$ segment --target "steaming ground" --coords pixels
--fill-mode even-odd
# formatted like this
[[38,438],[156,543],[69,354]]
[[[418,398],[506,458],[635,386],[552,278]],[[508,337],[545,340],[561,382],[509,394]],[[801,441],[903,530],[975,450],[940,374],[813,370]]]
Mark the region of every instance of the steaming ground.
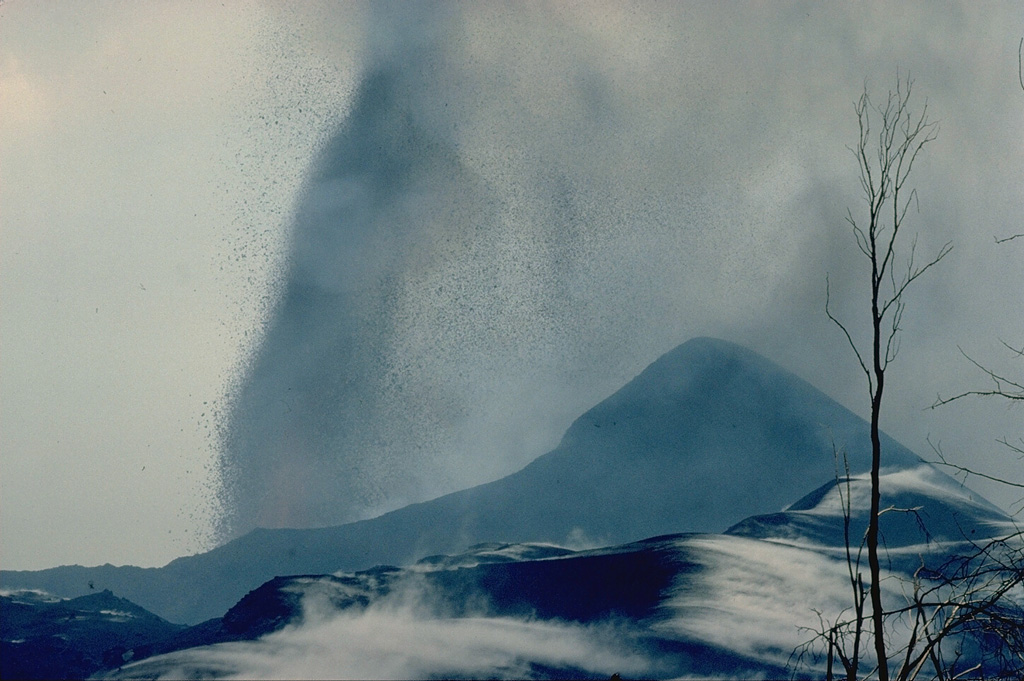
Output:
[[[224,644],[176,653],[139,665],[138,672],[146,678],[195,678],[196,673],[212,678],[237,679],[296,679],[537,678],[550,678],[550,669],[576,669],[593,676],[606,669],[619,669],[631,676],[644,676],[651,668],[651,662],[627,648],[613,627],[579,625],[487,617],[440,619],[424,617],[408,609],[381,607],[357,615],[311,616],[302,623],[254,642]],[[128,666],[118,678],[136,678],[136,671]]]
[[[614,674],[645,678],[822,678],[825,662],[824,648],[813,634],[825,623],[849,616],[850,582],[843,547],[784,536],[799,526],[774,521],[765,536],[713,535],[677,535],[579,553],[544,546],[546,557],[536,560],[526,546],[501,546],[501,556],[470,552],[447,561],[435,558],[403,571],[387,568],[394,581],[363,591],[374,572],[287,578],[245,607],[246,614],[282,601],[280,595],[300,594],[302,611],[282,629],[257,640],[192,648],[140,661],[109,674],[117,678],[607,678]],[[883,595],[889,609],[908,604],[914,571],[924,562],[943,561],[970,541],[937,542],[919,529],[908,533],[891,532]],[[654,590],[653,601],[638,609],[628,594],[639,594],[640,565],[652,558],[673,569],[664,588]],[[923,492],[916,500],[926,508],[944,498],[954,503],[954,515],[967,520],[987,517],[965,493],[942,493]],[[619,562],[606,576],[619,578],[612,584],[580,573],[609,557]],[[794,512],[837,522],[831,500],[824,498],[821,504]],[[909,640],[911,622],[893,623],[890,650],[897,651]],[[893,474],[904,481],[926,482],[937,472],[926,466]],[[1004,516],[982,535],[1013,529]],[[535,608],[533,616],[501,614],[531,603]],[[568,602],[565,591],[583,596],[583,602]],[[279,617],[273,605],[263,617]],[[968,658],[977,652],[967,644]],[[949,649],[962,645],[950,639]]]

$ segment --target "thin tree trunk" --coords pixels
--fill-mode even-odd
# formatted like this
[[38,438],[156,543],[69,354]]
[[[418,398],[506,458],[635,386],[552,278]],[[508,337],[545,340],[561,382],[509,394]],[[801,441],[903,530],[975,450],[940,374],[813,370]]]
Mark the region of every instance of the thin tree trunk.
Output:
[[[879,282],[876,268],[873,284],[873,366],[875,377],[875,390],[872,396],[871,423],[870,437],[872,446],[871,483],[871,495],[867,544],[870,578],[870,596],[872,607],[872,620],[874,632],[874,644],[878,665],[878,681],[889,681],[889,674],[884,636],[883,615],[881,596],[881,572],[878,552],[879,540],[880,484],[881,450],[879,427],[885,372],[881,343],[881,331],[882,317],[879,311]],[[873,266],[876,261],[872,252]]]
[[880,441],[878,423],[881,399],[881,382],[872,405],[871,437],[872,445],[871,493],[869,524],[867,535],[867,543],[870,578],[870,595],[872,607],[872,620],[874,632],[874,645],[878,663],[878,681],[889,681],[886,648],[884,639],[883,616],[880,579],[881,575],[880,562],[878,552],[879,536],[880,486]]

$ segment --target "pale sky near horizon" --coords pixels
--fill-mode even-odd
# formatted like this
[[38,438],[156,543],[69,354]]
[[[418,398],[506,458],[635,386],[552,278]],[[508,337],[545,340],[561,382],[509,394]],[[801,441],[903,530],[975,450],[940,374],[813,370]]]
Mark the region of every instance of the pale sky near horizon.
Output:
[[[0,567],[31,570],[68,563],[158,565],[208,546],[217,505],[216,430],[247,354],[258,341],[285,270],[290,221],[314,154],[344,119],[366,55],[388,39],[388,23],[368,25],[365,5],[326,3],[103,2],[82,4],[13,0],[0,4]],[[618,364],[600,367],[565,414],[580,413],[680,341],[702,334],[738,341],[791,369],[860,414],[866,413],[862,377],[822,310],[825,273],[857,285],[855,248],[843,223],[846,206],[858,210],[855,167],[845,147],[853,141],[852,103],[865,83],[883,93],[898,68],[911,72],[941,130],[919,170],[921,249],[953,240],[954,252],[909,298],[903,354],[893,371],[887,431],[924,456],[930,439],[957,460],[1011,476],[1017,465],[994,440],[1023,435],[1021,411],[981,402],[926,412],[934,396],[985,384],[957,349],[1017,374],[998,342],[1024,343],[1024,244],[995,245],[994,238],[1024,230],[1024,96],[1017,81],[1017,45],[1024,32],[1024,11],[1017,2],[826,6],[814,3],[581,4],[564,6],[463,5],[458,18],[468,84],[481,91],[451,101],[464,112],[479,100],[489,107],[458,139],[474,167],[486,176],[521,132],[501,97],[509,93],[552,124],[514,161],[523,167],[547,135],[568,126],[555,60],[584,70],[611,109],[605,129],[622,133],[602,151],[556,149],[559,172],[585,167],[595,183],[614,177],[615,161],[644,148],[653,160],[637,165],[636,194],[591,212],[631,211],[667,233],[666,220],[699,227],[707,252],[673,252],[671,237],[595,232],[595,243],[652,255],[661,271],[634,278],[637,291],[613,299],[633,301],[645,314],[624,317],[608,310],[609,337],[621,350]],[[567,424],[551,423],[537,441],[555,440]],[[993,499],[1007,506],[1014,495],[986,489]],[[855,311],[861,300],[851,294],[843,310]]]
[[352,76],[352,64],[327,64],[306,53],[297,26],[279,26],[259,3],[92,3],[78,6],[18,1],[0,6],[0,185],[2,358],[1,560],[5,568],[34,568],[69,562],[159,564],[201,547],[213,507],[213,414],[249,341],[257,333],[276,268],[280,267],[291,204],[312,150],[343,110]]

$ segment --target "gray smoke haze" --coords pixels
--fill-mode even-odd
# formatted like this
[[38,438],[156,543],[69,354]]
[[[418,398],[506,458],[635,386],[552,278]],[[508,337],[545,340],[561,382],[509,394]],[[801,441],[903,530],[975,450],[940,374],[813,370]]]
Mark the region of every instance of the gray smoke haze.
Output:
[[[935,416],[920,413],[937,392],[951,393],[971,381],[970,369],[957,362],[956,344],[991,352],[996,338],[1024,338],[1020,320],[1008,316],[1022,294],[1021,260],[992,247],[992,238],[1019,223],[1024,130],[1021,93],[1014,91],[1017,41],[1024,21],[1013,4],[971,5],[666,4],[548,5],[371,3],[368,7],[305,5],[314,44],[327,51],[356,20],[365,22],[360,81],[345,121],[317,156],[296,208],[290,259],[275,313],[233,396],[223,440],[224,531],[229,537],[257,526],[312,526],[350,521],[511,472],[552,446],[574,417],[627,381],[660,354],[695,334],[725,336],[781,362],[862,414],[863,378],[822,312],[826,271],[840,293],[836,306],[854,321],[863,311],[863,272],[843,220],[847,208],[859,210],[855,165],[845,147],[856,138],[851,104],[865,85],[883,96],[899,69],[911,73],[942,129],[915,179],[921,188],[920,251],[929,253],[951,238],[957,250],[947,267],[917,288],[908,308],[906,346],[898,371],[914,384],[893,383],[889,432],[921,453],[926,433],[944,433]],[[986,417],[945,433],[955,447],[991,441],[1007,423]]]

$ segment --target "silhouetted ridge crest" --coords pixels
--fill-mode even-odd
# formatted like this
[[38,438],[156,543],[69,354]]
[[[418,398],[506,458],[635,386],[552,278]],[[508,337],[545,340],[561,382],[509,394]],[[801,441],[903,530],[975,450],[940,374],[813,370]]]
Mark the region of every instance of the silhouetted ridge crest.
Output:
[[[568,501],[544,511],[597,533],[595,537],[625,541],[632,537],[681,531],[720,531],[759,508],[774,511],[835,476],[833,445],[845,449],[854,472],[867,468],[869,460],[867,423],[798,377],[751,351],[720,339],[696,338],[663,355],[621,389],[574,421],[558,448],[506,480],[528,477],[533,485],[553,485],[550,495]],[[888,437],[883,447],[886,465],[903,466],[919,464],[920,459]],[[595,513],[595,519],[588,522],[583,517]],[[600,511],[615,508],[615,514]]]

